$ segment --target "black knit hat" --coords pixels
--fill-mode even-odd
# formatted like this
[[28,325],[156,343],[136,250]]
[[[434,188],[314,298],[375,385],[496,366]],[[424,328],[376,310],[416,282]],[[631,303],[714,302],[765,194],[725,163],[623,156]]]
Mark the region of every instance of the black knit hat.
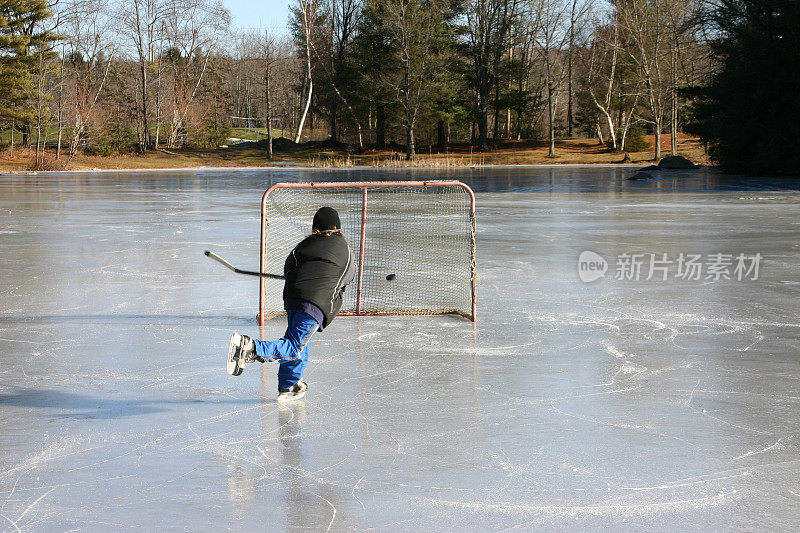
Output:
[[314,216],[313,220],[312,229],[321,231],[339,229],[341,226],[339,215],[335,209],[326,206],[319,209]]

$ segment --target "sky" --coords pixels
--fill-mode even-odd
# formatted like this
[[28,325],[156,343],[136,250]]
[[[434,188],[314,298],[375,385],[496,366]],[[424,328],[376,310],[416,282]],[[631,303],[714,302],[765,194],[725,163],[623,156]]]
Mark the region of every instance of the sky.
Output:
[[247,29],[256,28],[267,29],[279,34],[287,32],[288,8],[289,0],[223,0],[224,4],[230,12],[232,18],[231,29]]

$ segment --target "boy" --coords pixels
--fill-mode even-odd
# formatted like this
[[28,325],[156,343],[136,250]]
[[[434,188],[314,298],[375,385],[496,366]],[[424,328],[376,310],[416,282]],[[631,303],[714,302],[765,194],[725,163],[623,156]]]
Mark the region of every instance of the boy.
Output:
[[240,375],[246,363],[256,361],[262,362],[275,361],[280,363],[278,374],[278,402],[301,399],[306,394],[307,384],[300,379],[308,361],[310,340],[314,333],[328,326],[339,312],[345,287],[355,277],[355,257],[344,238],[338,213],[332,207],[322,207],[314,215],[311,234],[298,244],[287,257],[284,267],[285,282],[283,294],[288,326],[283,338],[273,341],[263,341],[233,333],[229,347],[227,370],[230,375]]

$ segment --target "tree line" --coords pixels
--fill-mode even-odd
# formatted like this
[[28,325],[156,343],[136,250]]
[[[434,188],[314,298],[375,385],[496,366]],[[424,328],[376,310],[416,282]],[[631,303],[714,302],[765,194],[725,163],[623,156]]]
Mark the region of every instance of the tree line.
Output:
[[292,0],[287,33],[230,29],[230,15],[220,0],[4,0],[0,4],[0,121],[17,140],[34,147],[38,162],[46,143],[55,146],[56,157],[71,157],[82,150],[103,154],[224,144],[233,127],[262,128],[271,158],[273,131],[297,143],[312,139],[347,144],[356,150],[390,147],[412,161],[420,149],[443,152],[452,143],[469,143],[484,151],[506,140],[547,139],[550,155],[556,155],[556,137],[591,136],[614,151],[641,150],[643,133],[655,135],[655,158],[662,157],[662,134],[670,133],[669,151],[676,154],[679,131],[698,131],[723,160],[727,152],[720,147],[724,128],[709,125],[720,117],[720,106],[737,107],[720,83],[734,66],[729,57],[743,52],[730,43],[741,39],[732,26],[753,29],[748,17],[780,18],[783,24],[763,22],[758,30],[763,34],[798,27],[791,8],[771,9],[763,4],[794,4],[786,0],[610,0],[603,2],[588,0]]

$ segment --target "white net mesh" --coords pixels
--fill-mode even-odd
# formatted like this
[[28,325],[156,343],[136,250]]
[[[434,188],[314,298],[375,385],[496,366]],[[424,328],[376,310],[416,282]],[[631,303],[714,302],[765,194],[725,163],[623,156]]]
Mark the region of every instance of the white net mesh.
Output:
[[[455,313],[472,317],[472,281],[474,274],[474,238],[471,194],[459,185],[391,186],[376,184],[367,187],[365,236],[360,313],[365,314],[428,314]],[[365,187],[326,188],[324,184],[314,184],[314,188],[275,188],[267,195],[263,217],[262,267],[264,272],[281,274],[285,259],[295,245],[311,232],[311,222],[317,209],[323,206],[331,206],[339,212],[345,236],[358,260],[360,249],[363,191]],[[267,319],[283,313],[282,280],[261,279],[261,306]],[[342,310],[343,315],[357,311],[358,274],[346,290]],[[392,281],[385,278],[391,274],[396,275]]]

